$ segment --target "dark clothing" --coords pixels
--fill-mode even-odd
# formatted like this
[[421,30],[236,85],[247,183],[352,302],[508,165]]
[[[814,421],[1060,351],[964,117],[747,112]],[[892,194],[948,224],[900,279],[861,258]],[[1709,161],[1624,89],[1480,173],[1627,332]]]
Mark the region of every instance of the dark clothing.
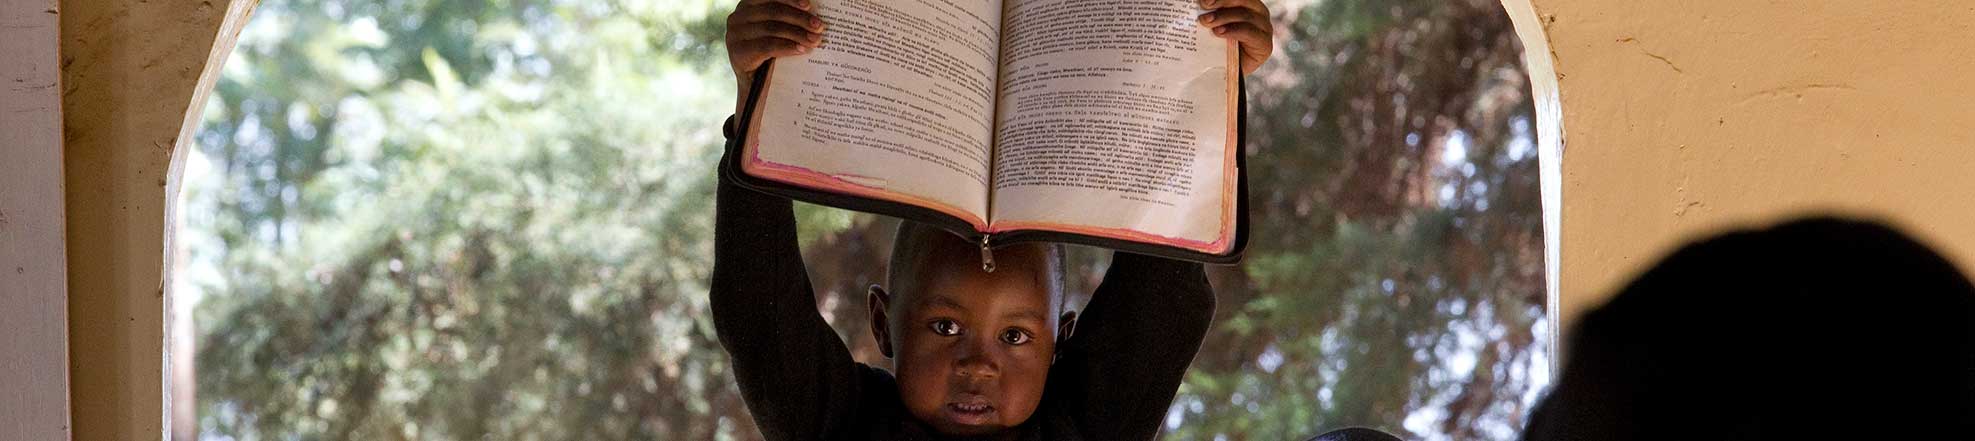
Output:
[[[715,261],[710,302],[719,339],[731,358],[735,378],[760,431],[769,440],[919,440],[939,438],[935,432],[906,412],[891,373],[855,362],[844,343],[821,317],[799,250],[791,201],[741,188],[722,179],[718,187]],[[1041,402],[1029,420],[1017,428],[1018,439],[1148,440],[1157,433],[1184,374],[1199,347],[1212,316],[1214,298],[1200,264],[1117,252],[1106,276],[1081,314],[1073,336],[1058,347],[1060,357],[1051,368]],[[730,133],[728,155],[737,152]]]
[[1393,435],[1374,429],[1358,427],[1352,427],[1324,433],[1307,441],[1403,441]]
[[1904,233],[1874,222],[1812,217],[1765,229],[1731,232],[1682,247],[1633,280],[1604,305],[1582,316],[1570,334],[1568,362],[1544,399],[1532,410],[1524,441],[1709,439],[1742,441],[1828,439],[1926,440],[1975,439],[1975,285],[1949,260]]

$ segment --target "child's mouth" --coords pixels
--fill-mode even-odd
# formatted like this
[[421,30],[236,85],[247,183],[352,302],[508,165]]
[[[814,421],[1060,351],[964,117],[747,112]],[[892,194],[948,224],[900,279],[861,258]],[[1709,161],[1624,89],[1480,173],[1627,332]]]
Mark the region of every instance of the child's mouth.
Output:
[[951,422],[962,425],[982,425],[990,423],[995,409],[983,396],[973,396],[946,404],[945,409]]

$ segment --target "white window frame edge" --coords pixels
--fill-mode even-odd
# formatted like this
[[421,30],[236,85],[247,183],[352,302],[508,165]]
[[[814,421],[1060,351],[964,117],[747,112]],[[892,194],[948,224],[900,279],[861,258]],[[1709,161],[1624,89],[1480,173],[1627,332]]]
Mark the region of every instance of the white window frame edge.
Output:
[[[228,0],[227,10],[220,24],[196,85],[173,147],[168,168],[165,195],[165,220],[162,274],[160,284],[164,299],[164,346],[161,412],[163,439],[170,440],[184,428],[196,439],[197,423],[195,409],[179,409],[174,406],[174,394],[194,395],[197,386],[192,381],[178,382],[179,370],[192,371],[195,349],[192,323],[187,316],[190,311],[179,307],[175,301],[174,272],[178,255],[176,234],[181,221],[179,198],[182,188],[184,166],[189,150],[197,148],[196,134],[201,125],[208,99],[253,12],[260,0]],[[176,427],[176,423],[191,424],[189,428]]]
[[1541,17],[1530,0],[1500,0],[1508,14],[1523,48],[1522,55],[1526,71],[1529,75],[1533,102],[1539,165],[1543,227],[1544,269],[1549,344],[1547,353],[1553,380],[1561,367],[1564,342],[1562,338],[1560,273],[1562,190],[1561,168],[1565,137],[1562,125],[1562,108],[1559,79],[1555,66],[1554,54]]

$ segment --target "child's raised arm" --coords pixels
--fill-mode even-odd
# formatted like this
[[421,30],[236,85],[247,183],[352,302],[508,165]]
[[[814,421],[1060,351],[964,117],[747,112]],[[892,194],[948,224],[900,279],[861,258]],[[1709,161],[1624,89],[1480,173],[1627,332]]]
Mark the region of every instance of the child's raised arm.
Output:
[[768,440],[817,439],[833,421],[846,421],[855,407],[858,367],[843,342],[820,316],[799,250],[791,201],[741,188],[724,181],[718,185],[715,236],[715,262],[712,276],[710,301],[717,337],[729,355],[736,382],[760,430]]
[[[1078,319],[1071,338],[1058,348],[1061,357],[1050,373],[1048,390],[1067,406],[1084,436],[1105,439],[1150,439],[1156,435],[1188,367],[1199,350],[1213,315],[1215,299],[1201,264],[1118,252],[1105,278]],[[1273,54],[1273,29],[1270,10],[1262,0],[1197,0],[1203,12],[1197,20],[1214,33],[1239,44],[1243,76],[1255,72]]]
[[[729,355],[739,389],[762,434],[770,440],[823,439],[844,426],[858,408],[861,374],[846,346],[817,311],[814,294],[800,255],[791,200],[740,188],[722,177],[717,190],[714,262],[710,301],[717,337]],[[728,19],[726,42],[740,91],[735,108],[739,113],[748,96],[751,76],[770,58],[808,52],[819,40],[823,22],[809,11],[813,4],[805,0],[742,0]],[[738,154],[732,119],[725,126],[728,155]]]
[[1201,264],[1133,254],[1117,251],[1105,278],[1078,319],[1071,338],[1058,349],[1061,357],[1050,373],[1048,393],[1063,395],[1053,400],[1067,406],[1083,435],[1097,439],[1150,439],[1156,435],[1185,373],[1199,349],[1213,315],[1215,300]]

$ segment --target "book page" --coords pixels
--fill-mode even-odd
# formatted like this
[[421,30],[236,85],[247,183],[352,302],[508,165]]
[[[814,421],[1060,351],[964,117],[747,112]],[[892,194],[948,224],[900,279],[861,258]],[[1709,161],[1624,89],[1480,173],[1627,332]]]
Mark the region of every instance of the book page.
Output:
[[1004,10],[1005,22],[991,230],[1044,229],[1171,245],[1211,253],[1224,252],[1232,247],[1235,201],[1236,110],[1239,74],[1236,45],[1199,26],[1195,17],[1204,12],[1192,0],[1009,0]]
[[993,93],[996,82],[1000,3],[986,0],[813,0],[814,9],[827,25],[821,45],[809,54],[775,59],[756,110],[742,167],[750,175],[821,190],[928,207],[959,217],[985,230],[991,157]]

